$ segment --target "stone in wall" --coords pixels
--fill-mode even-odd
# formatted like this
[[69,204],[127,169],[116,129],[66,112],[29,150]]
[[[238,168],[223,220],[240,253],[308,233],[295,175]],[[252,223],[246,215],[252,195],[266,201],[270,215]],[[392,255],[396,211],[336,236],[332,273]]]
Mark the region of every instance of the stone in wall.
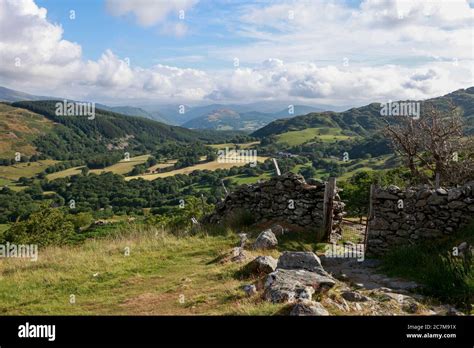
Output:
[[[250,185],[242,185],[228,195],[224,201],[217,204],[214,213],[204,218],[204,223],[219,223],[234,212],[241,211],[252,212],[256,222],[277,221],[303,227],[318,228],[322,227],[325,185],[314,181],[312,185],[308,184],[300,174],[287,173],[264,182]],[[341,224],[344,213],[344,204],[340,199],[336,189],[334,202],[333,233],[341,234]]]
[[370,222],[367,244],[367,255],[381,256],[388,250],[397,246],[432,240],[455,233],[458,229],[472,221],[474,217],[474,181],[460,187],[435,189],[425,186],[403,190],[393,185],[384,189],[376,188],[372,204],[373,212],[373,218]]

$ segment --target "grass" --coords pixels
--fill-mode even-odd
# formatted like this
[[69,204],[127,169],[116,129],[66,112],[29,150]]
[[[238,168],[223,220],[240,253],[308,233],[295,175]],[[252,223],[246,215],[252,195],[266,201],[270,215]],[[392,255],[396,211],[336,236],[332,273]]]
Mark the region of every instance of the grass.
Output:
[[[213,171],[219,169],[229,169],[234,167],[244,166],[248,164],[244,162],[232,163],[222,163],[217,160],[208,162],[204,163],[201,163],[191,166],[174,170],[167,172],[154,174],[126,177],[126,180],[130,180],[137,179],[141,178],[147,180],[154,180],[158,178],[173,176],[179,174],[189,174],[196,170],[208,170]],[[257,156],[257,162],[264,162],[268,157],[263,157]]]
[[128,173],[133,170],[134,166],[145,163],[150,156],[151,155],[143,155],[139,156],[133,157],[128,160],[122,160],[115,164],[111,166],[107,167],[103,169],[98,169],[90,170],[90,173],[99,174],[106,172],[111,172],[117,174],[123,175]]
[[[96,169],[90,170],[90,173],[96,174],[100,174],[106,172],[111,172],[117,174],[124,175],[132,171],[135,166],[145,163],[150,155],[140,155],[142,156],[131,157],[129,161],[122,160],[115,164],[104,168],[105,169]],[[47,175],[47,178],[50,180],[67,177],[80,174],[82,166],[77,166],[79,167],[74,167]]]
[[[175,237],[152,228],[104,239],[89,240],[80,245],[40,249],[38,261],[34,262],[23,259],[2,259],[0,271],[0,315],[137,315],[197,315],[201,314],[210,315],[269,315],[278,313],[284,305],[273,305],[256,297],[246,298],[241,288],[246,282],[234,276],[242,265],[233,263],[222,264],[213,262],[219,255],[237,244],[237,235]],[[75,295],[75,304],[70,303],[70,295]],[[131,255],[125,256],[124,251],[128,247]]]
[[474,302],[474,267],[467,268],[462,266],[461,258],[452,257],[451,255],[453,248],[462,242],[466,242],[473,246],[474,242],[474,224],[471,224],[450,238],[442,241],[406,246],[398,248],[387,253],[383,259],[382,269],[390,276],[399,276],[416,281],[424,285],[426,294],[462,307],[468,310],[472,309],[472,305]]
[[335,128],[305,128],[307,129],[296,131],[291,131],[280,134],[276,136],[277,140],[277,143],[285,143],[290,146],[294,146],[302,144],[307,142],[311,140],[320,140],[324,142],[334,142],[340,140],[346,140],[352,137],[341,133],[341,129]]
[[260,174],[262,175],[252,177],[248,177],[244,175],[242,175],[230,176],[229,179],[233,182],[238,185],[249,184],[253,184],[258,182],[258,180],[267,180],[271,178],[273,174],[267,173]]
[[19,152],[23,155],[30,156],[37,153],[36,148],[32,145],[32,141],[41,135],[50,132],[54,126],[53,122],[42,116],[21,108],[15,108],[4,104],[0,104],[0,153],[3,158],[14,158],[15,153]]
[[0,178],[12,180],[17,180],[21,177],[26,177],[30,178],[44,171],[48,167],[58,162],[54,160],[41,160],[36,162],[22,163],[18,163],[13,165],[7,166],[0,166]]
[[234,143],[230,143],[214,144],[208,145],[211,147],[215,149],[219,149],[223,150],[227,147],[230,149],[234,149],[238,146],[241,149],[246,149],[254,147],[256,145],[260,144],[260,141],[254,141],[256,142],[242,143],[238,143],[240,144]]

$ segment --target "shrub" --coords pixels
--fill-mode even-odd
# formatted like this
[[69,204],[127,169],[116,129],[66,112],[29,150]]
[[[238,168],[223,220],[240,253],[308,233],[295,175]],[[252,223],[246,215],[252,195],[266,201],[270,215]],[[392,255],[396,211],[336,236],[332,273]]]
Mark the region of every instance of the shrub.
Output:
[[61,209],[53,208],[46,208],[30,215],[27,220],[15,223],[5,234],[5,241],[17,244],[37,244],[41,246],[48,245],[58,245],[66,243],[70,237],[74,235],[74,226],[72,222],[68,220],[67,216]]

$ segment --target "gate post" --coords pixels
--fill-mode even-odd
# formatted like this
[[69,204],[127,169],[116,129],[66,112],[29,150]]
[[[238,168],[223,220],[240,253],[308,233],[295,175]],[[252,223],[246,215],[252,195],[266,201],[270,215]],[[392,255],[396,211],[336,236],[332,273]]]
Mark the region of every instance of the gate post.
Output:
[[370,188],[369,203],[369,209],[366,222],[366,226],[364,240],[364,251],[366,251],[369,231],[369,224],[372,220],[374,216],[373,215],[373,202],[375,194],[375,188],[376,188],[375,184],[371,184]]
[[323,211],[323,228],[324,232],[323,237],[323,241],[330,241],[332,231],[333,217],[333,204],[335,195],[336,179],[335,177],[330,177],[328,181],[325,186],[324,198]]

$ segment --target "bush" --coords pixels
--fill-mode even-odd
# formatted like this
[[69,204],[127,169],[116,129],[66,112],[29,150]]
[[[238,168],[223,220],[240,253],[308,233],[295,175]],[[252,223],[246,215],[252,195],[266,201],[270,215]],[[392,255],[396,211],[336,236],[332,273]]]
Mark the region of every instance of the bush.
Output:
[[27,220],[15,223],[5,234],[5,241],[17,244],[36,244],[40,246],[49,245],[60,245],[66,243],[70,237],[74,236],[74,225],[68,218],[61,209],[47,208],[31,214]]

